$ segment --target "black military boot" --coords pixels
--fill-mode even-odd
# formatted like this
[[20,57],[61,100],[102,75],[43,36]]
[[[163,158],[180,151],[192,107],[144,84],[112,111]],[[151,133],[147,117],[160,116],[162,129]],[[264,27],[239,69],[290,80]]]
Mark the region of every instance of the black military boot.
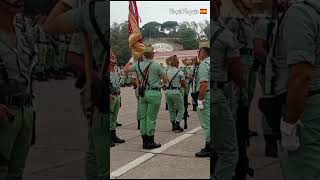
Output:
[[117,122],[116,126],[119,127],[123,125]]
[[140,130],[140,120],[138,120],[138,124],[137,129]]
[[114,147],[115,145],[112,141],[110,145],[112,147]]
[[210,144],[208,143],[207,142],[205,146],[202,150],[201,148],[201,151],[196,153],[195,156],[198,157],[210,157],[211,149],[210,148]]
[[254,171],[253,169],[249,167],[249,159],[247,158],[239,158],[237,166],[235,170],[235,178],[233,179],[238,180],[247,180],[247,176],[248,174],[251,178],[254,177]]
[[264,135],[265,141],[265,156],[267,157],[276,158],[278,157],[277,140],[273,135]]
[[193,111],[197,111],[197,105],[193,105]]
[[174,121],[171,122],[172,126],[172,130],[173,132],[176,131],[176,122]]
[[154,135],[152,136],[147,136],[147,140],[148,144],[147,144],[145,149],[153,149],[161,147],[161,144],[155,143],[154,139]]
[[177,122],[175,124],[175,133],[179,133],[185,131],[180,127],[180,123],[178,122]]
[[184,129],[188,129],[187,121],[187,117],[185,117],[184,120]]
[[143,145],[143,149],[147,149],[148,145],[149,144],[147,135],[142,135]]
[[112,136],[110,136],[110,147],[114,147],[115,145],[113,141]]
[[126,141],[123,139],[119,139],[121,138],[117,137],[116,132],[116,130],[111,130],[111,135],[113,144],[114,143],[123,143]]

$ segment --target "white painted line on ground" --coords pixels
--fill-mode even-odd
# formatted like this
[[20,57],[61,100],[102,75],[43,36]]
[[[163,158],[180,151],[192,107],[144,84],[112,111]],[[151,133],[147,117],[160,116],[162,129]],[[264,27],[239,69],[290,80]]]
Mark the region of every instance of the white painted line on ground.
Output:
[[156,155],[151,153],[147,153],[142,156],[141,156],[133,161],[130,162],[124,166],[114,171],[110,174],[110,178],[113,179],[115,179],[119,177],[127,172],[132,169],[136,167],[146,161]]
[[152,150],[149,152],[130,162],[122,167],[119,168],[111,173],[110,177],[111,179],[115,179],[119,177],[127,172],[132,169],[138,166],[143,163],[157,154],[161,153],[167,149],[184,140],[192,136],[198,131],[202,128],[199,126],[184,134],[174,139],[163,145],[159,148]]
[[194,134],[198,131],[201,130],[201,126],[197,127],[193,129],[188,132],[185,133],[187,134]]

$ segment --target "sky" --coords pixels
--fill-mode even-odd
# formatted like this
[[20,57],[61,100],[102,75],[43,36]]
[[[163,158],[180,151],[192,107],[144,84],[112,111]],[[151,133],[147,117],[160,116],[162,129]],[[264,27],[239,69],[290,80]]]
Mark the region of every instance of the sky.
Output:
[[[161,23],[168,21],[176,21],[180,23],[184,21],[189,21],[202,22],[206,20],[210,21],[210,1],[137,1],[138,10],[141,20],[140,27],[149,22],[154,21]],[[129,14],[128,5],[128,1],[110,1],[110,23],[116,22],[117,23],[121,23],[128,20],[128,12]],[[207,14],[199,14],[200,9],[207,9]]]

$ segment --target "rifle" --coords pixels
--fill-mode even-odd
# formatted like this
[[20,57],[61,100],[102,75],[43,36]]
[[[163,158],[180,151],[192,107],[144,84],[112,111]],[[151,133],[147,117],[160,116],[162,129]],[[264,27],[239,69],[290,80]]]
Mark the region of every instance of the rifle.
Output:
[[[84,38],[85,42],[85,51],[84,55],[85,61],[85,67],[86,81],[88,90],[89,100],[90,103],[93,102],[92,91],[92,80],[93,74],[92,51],[92,47],[89,35],[87,34],[89,33],[83,33]],[[90,114],[88,118],[90,127],[92,126],[93,116],[93,106],[91,103]]]

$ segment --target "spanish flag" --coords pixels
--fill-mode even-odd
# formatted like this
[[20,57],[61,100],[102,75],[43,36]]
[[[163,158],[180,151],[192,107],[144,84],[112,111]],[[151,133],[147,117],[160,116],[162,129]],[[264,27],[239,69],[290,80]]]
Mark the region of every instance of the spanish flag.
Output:
[[200,9],[200,14],[207,14],[207,9]]

